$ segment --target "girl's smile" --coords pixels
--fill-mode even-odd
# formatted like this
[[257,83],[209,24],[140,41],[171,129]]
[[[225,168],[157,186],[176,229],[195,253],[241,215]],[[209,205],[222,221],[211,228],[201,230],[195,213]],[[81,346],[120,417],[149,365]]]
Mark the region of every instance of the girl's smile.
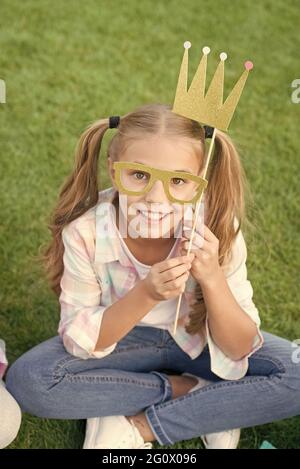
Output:
[[156,223],[156,224],[160,222],[170,214],[172,212],[166,213],[156,212],[144,211],[138,210],[138,214],[142,217],[141,218],[145,220],[149,223]]

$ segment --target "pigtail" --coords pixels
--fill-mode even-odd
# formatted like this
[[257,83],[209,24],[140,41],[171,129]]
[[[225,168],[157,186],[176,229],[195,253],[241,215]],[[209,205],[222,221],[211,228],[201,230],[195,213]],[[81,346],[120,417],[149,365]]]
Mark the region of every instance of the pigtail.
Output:
[[46,246],[40,246],[38,260],[44,268],[52,290],[59,296],[61,291],[60,282],[63,271],[63,258],[64,248],[61,234],[64,227],[73,220],[79,217],[96,204],[98,200],[98,161],[102,141],[105,131],[109,128],[108,123],[108,119],[102,119],[88,126],[81,136],[77,144],[75,152],[75,161],[72,173],[67,177],[60,190],[57,203],[50,217],[50,222],[48,226],[52,236],[51,242]]

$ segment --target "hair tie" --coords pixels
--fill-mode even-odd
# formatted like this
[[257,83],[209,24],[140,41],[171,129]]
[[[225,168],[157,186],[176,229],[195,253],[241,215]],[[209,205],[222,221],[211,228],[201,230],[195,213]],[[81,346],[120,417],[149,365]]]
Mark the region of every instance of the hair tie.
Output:
[[210,138],[212,138],[214,130],[214,127],[208,126],[209,125],[204,125],[205,135],[205,139]]
[[120,116],[110,116],[109,119],[109,128],[117,128],[119,125],[120,120]]

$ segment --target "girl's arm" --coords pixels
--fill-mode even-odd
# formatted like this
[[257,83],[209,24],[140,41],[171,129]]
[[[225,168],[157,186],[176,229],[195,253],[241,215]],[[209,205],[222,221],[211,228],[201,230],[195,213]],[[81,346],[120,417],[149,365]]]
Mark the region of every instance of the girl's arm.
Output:
[[214,341],[224,353],[233,360],[239,360],[251,352],[254,341],[257,334],[257,326],[239,305],[228,286],[226,278],[221,268],[211,280],[201,282],[201,287],[207,310],[207,319],[210,332]]
[[68,352],[78,357],[85,359],[93,357],[101,358],[111,353],[119,341],[159,302],[148,297],[142,280],[138,281],[134,287],[125,295],[110,306],[101,305],[102,290],[97,280],[91,261],[94,257],[94,245],[93,236],[88,234],[92,233],[91,227],[82,224],[77,226],[75,221],[64,227],[62,234],[62,238],[64,246],[64,253],[63,258],[64,268],[61,280],[61,293],[59,299],[61,307],[61,318],[58,331]]
[[[247,248],[241,231],[239,231],[233,243],[232,250],[232,257],[225,276],[224,270],[225,266],[220,266],[218,261],[219,249],[219,241],[206,225],[199,225],[194,234],[191,252],[195,252],[195,259],[192,264],[191,273],[201,287],[207,310],[207,316],[206,327],[208,340],[212,353],[218,355],[217,362],[223,361],[224,357],[221,357],[214,345],[216,344],[220,351],[230,359],[235,360],[240,360],[260,347],[264,341],[259,329],[260,319],[256,308],[252,300],[253,292],[251,284],[247,278],[246,260],[247,256]],[[187,226],[185,230],[185,237],[190,240],[190,230]],[[188,247],[188,241],[184,241],[183,255]]]
[[144,280],[139,280],[129,292],[110,306],[106,308],[103,315],[101,328],[99,334],[95,348],[96,352],[104,348],[110,347],[114,343],[119,341],[134,328],[136,324],[158,304],[158,301],[152,300],[147,294]]

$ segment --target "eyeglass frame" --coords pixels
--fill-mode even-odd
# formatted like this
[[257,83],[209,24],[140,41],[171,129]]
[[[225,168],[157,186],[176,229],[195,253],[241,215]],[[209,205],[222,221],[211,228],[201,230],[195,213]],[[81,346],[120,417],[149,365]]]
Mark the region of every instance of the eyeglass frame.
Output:
[[[121,192],[128,195],[143,195],[149,192],[157,180],[162,180],[165,192],[165,193],[170,201],[173,202],[182,204],[187,203],[194,203],[198,200],[208,183],[209,182],[205,179],[187,172],[162,170],[138,163],[123,161],[113,162],[113,167],[115,170],[115,177],[116,183],[120,191]],[[168,184],[172,177],[178,179],[187,178],[200,184],[194,197],[187,201],[179,200],[173,197],[169,191]],[[121,168],[126,168],[139,170],[142,172],[146,172],[150,173],[150,178],[146,188],[142,191],[130,191],[123,186],[121,179]]]

